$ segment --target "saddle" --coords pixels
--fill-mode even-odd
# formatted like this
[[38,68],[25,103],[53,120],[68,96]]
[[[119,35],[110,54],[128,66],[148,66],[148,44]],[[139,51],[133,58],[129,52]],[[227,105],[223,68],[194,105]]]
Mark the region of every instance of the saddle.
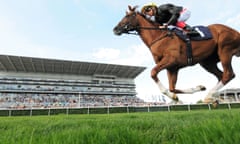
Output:
[[187,61],[188,65],[193,65],[192,49],[191,42],[192,41],[200,41],[205,40],[212,39],[212,34],[210,30],[209,31],[208,27],[202,26],[194,26],[193,28],[200,34],[197,36],[190,36],[185,33],[182,30],[175,28],[171,30],[181,39],[186,42],[187,52],[186,50],[187,56]]
[[177,28],[172,29],[173,32],[177,34],[176,35],[184,41],[186,41],[186,39],[191,39],[189,40],[196,41],[207,40],[212,38],[212,34],[210,30],[209,31],[208,27],[202,26],[193,26],[193,28],[200,34],[197,36],[189,36],[184,32],[181,30]]

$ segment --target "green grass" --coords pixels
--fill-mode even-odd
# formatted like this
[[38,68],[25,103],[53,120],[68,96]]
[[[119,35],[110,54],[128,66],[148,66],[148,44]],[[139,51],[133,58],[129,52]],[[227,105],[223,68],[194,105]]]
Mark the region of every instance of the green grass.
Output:
[[208,110],[199,111],[181,112],[183,111],[173,112],[163,112],[141,113],[118,114],[83,115],[72,115],[44,116],[22,117],[0,117],[0,143],[3,144],[80,144],[212,144],[240,144],[240,112],[238,108],[233,110],[218,110],[206,111]]

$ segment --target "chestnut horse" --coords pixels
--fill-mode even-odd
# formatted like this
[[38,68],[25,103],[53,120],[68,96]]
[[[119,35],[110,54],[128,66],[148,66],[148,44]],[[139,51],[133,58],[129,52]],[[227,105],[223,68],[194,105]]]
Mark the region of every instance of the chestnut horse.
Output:
[[[185,90],[175,89],[176,85],[178,73],[179,70],[184,67],[189,66],[187,54],[187,50],[186,43],[181,39],[174,33],[168,34],[171,32],[166,29],[160,29],[156,23],[148,19],[143,15],[136,11],[136,6],[134,7],[128,6],[129,10],[123,18],[113,30],[116,35],[127,34],[135,31],[150,50],[156,64],[151,71],[151,76],[158,86],[161,92],[173,100],[178,101],[178,98],[176,94],[190,94],[207,89],[203,86],[196,86],[195,88],[183,89]],[[215,75],[219,82],[211,89],[206,97],[205,96],[204,102],[209,103],[215,101],[213,95],[225,85],[235,77],[231,64],[232,58],[234,56],[240,56],[240,33],[229,27],[221,24],[213,24],[208,26],[208,27],[212,34],[212,39],[200,41],[191,41],[192,47],[192,65],[199,63],[203,68],[212,74]],[[164,69],[166,69],[169,82],[169,90],[165,88],[158,78],[157,74]],[[221,62],[223,70],[222,72],[217,66],[217,62]]]

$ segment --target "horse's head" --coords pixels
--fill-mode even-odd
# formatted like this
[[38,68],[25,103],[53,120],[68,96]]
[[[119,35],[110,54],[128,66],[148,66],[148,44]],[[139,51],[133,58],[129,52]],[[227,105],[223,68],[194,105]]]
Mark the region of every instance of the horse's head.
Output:
[[123,34],[124,33],[129,33],[131,31],[136,31],[138,28],[139,23],[138,22],[137,18],[137,14],[136,10],[137,6],[134,7],[128,6],[129,10],[123,18],[118,24],[118,25],[114,27],[113,32],[114,30],[114,34],[119,35]]

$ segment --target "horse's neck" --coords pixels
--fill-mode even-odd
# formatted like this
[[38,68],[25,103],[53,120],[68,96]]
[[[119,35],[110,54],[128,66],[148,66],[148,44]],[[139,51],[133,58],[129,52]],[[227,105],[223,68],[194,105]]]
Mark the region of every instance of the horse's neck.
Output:
[[142,17],[141,17],[139,21],[139,24],[141,28],[140,29],[139,33],[141,38],[146,45],[150,48],[151,44],[157,39],[165,32],[163,31],[162,31],[155,25]]

